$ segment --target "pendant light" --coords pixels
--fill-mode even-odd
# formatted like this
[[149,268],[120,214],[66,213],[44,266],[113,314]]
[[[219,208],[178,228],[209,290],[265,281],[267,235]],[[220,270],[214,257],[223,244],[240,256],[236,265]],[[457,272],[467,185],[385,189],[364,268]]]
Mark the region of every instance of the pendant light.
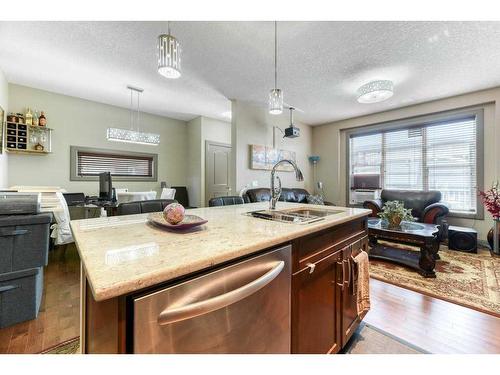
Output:
[[283,111],[283,94],[282,90],[277,88],[277,20],[274,23],[274,30],[275,34],[274,47],[274,88],[270,90],[269,97],[269,113],[275,115],[280,115]]
[[167,23],[168,34],[161,34],[158,38],[158,72],[163,76],[170,79],[178,79],[181,75],[181,50],[180,45],[176,38],[170,34],[170,22]]
[[[143,89],[131,86],[126,86],[130,91],[130,129],[115,128],[111,127],[107,129],[107,140],[110,141],[130,143],[158,146],[160,142],[160,134],[140,132],[140,108],[139,99],[140,95],[143,91]],[[137,95],[137,107],[134,115],[133,103],[133,95],[134,91]],[[136,117],[136,126],[137,130],[134,130],[134,116]]]

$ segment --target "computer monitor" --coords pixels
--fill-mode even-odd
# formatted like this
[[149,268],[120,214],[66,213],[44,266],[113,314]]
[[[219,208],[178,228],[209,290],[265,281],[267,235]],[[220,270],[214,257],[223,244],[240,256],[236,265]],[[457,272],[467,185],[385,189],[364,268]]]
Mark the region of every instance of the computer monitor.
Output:
[[111,201],[113,197],[112,183],[111,174],[110,172],[104,172],[99,174],[99,198],[103,200],[107,200]]

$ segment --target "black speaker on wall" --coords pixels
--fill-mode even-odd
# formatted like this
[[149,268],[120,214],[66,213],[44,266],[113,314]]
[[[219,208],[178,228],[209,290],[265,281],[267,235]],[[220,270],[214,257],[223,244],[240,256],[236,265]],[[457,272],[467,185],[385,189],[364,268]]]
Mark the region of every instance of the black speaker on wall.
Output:
[[477,253],[477,231],[471,228],[458,227],[454,226],[449,226],[448,231],[448,248],[451,250],[456,250],[460,251],[473,253]]

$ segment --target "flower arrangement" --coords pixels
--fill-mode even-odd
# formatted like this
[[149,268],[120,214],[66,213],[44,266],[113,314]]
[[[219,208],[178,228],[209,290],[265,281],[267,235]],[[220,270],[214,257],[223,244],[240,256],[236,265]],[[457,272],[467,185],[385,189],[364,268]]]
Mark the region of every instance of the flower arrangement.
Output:
[[398,227],[402,221],[415,221],[415,219],[411,213],[411,209],[404,208],[404,203],[399,201],[389,201],[384,204],[382,211],[377,215],[382,219],[388,222],[389,227]]
[[487,210],[492,216],[494,220],[500,220],[500,198],[499,183],[498,181],[493,184],[491,188],[485,191],[479,191],[479,196],[483,204]]

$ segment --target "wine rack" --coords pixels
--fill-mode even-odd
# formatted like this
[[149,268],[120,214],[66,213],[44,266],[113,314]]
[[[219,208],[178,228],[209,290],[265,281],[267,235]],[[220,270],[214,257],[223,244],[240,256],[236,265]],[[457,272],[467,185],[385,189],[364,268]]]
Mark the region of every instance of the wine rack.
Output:
[[52,129],[45,127],[28,125],[23,123],[13,122],[6,121],[5,126],[5,147],[8,152],[38,154],[47,154],[51,153],[51,141]]

